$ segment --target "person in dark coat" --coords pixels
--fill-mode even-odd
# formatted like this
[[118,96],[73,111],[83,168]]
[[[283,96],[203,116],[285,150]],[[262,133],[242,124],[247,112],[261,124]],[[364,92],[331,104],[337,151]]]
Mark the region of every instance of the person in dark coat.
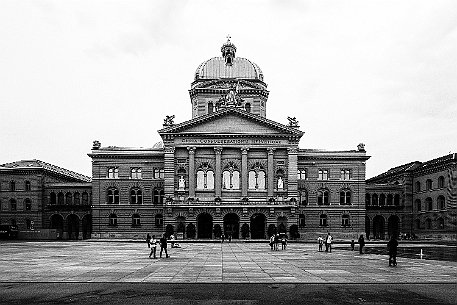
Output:
[[397,266],[396,258],[397,254],[398,242],[395,238],[396,237],[392,235],[387,245],[388,249],[389,257],[389,266]]
[[149,249],[150,246],[150,243],[151,237],[149,233],[148,232],[146,239],[146,241]]
[[160,258],[162,258],[162,252],[165,251],[166,257],[167,258],[169,258],[169,256],[167,252],[167,239],[164,233],[160,239],[160,248],[161,246],[160,254]]
[[359,253],[362,254],[363,254],[363,247],[365,246],[365,242],[363,234],[361,234],[358,240],[359,246]]

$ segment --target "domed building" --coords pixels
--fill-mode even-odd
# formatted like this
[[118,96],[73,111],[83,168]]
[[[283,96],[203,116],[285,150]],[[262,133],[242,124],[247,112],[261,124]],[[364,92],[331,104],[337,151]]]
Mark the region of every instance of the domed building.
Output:
[[149,149],[139,148],[104,147],[96,140],[89,155],[92,159],[93,238],[142,238],[148,234],[176,233],[179,238],[218,238],[222,233],[233,238],[265,239],[274,233],[287,233],[291,238],[316,239],[317,235],[331,232],[335,238],[355,238],[365,230],[365,162],[368,158],[362,143],[355,150],[339,151],[327,151],[298,147],[303,134],[295,118],[288,117],[288,123],[284,124],[267,119],[266,111],[269,92],[261,68],[251,60],[236,56],[237,47],[229,39],[221,46],[221,55],[202,62],[196,69],[189,92],[193,118],[181,123],[174,122],[174,116],[167,116],[159,133],[163,140]]

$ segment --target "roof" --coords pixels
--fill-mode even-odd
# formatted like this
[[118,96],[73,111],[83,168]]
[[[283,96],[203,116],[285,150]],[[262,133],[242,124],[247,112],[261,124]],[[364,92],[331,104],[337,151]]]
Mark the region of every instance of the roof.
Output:
[[214,57],[208,60],[207,60],[200,64],[195,73],[195,79],[210,79],[229,78],[252,79],[257,79],[263,81],[263,73],[258,65],[245,58],[237,57],[234,58],[232,65],[226,65],[224,57]]
[[41,169],[49,172],[58,174],[63,175],[67,177],[79,180],[82,182],[91,182],[91,178],[87,176],[65,169],[55,165],[38,160],[34,159],[30,160],[24,160],[7,163],[0,165],[0,170],[2,169],[6,170],[11,169],[24,170]]

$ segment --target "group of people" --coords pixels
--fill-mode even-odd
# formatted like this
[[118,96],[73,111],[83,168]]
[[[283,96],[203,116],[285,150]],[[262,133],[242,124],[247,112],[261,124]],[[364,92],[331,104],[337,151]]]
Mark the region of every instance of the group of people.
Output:
[[[159,244],[160,248],[160,252],[159,257],[162,258],[162,255],[164,251],[167,259],[168,258],[170,257],[167,250],[168,246],[168,241],[166,236],[164,232],[159,240],[156,239],[155,235],[153,235],[147,234],[146,240],[148,247],[150,250],[149,258],[151,258],[156,259],[157,247]],[[172,234],[170,238],[171,240],[171,246],[172,248],[179,247],[179,243],[175,242],[175,238]]]
[[273,234],[270,238],[269,243],[271,250],[275,250],[275,251],[279,250],[279,243],[281,243],[282,250],[286,250],[287,244],[287,235],[285,234]]
[[[389,266],[397,266],[396,257],[397,256],[398,242],[393,234],[391,238],[387,244],[387,246],[389,257]],[[318,247],[319,245],[318,251],[322,253],[324,242],[326,248],[325,252],[331,252],[333,238],[329,232],[324,240],[320,235],[318,238]],[[363,249],[365,246],[365,241],[364,236],[365,235],[361,234],[358,239],[359,249],[359,254],[363,254]],[[354,251],[355,245],[354,239],[351,242],[351,250]]]
[[321,252],[323,251],[323,246],[325,243],[325,252],[331,252],[332,250],[332,246],[333,238],[329,232],[325,238],[325,239],[320,236],[318,238],[318,247],[319,245],[318,251]]

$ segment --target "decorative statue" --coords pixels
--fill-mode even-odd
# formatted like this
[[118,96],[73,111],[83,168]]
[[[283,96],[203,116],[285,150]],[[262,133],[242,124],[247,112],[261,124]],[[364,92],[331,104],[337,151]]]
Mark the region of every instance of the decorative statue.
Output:
[[164,122],[163,125],[166,126],[170,126],[174,125],[174,121],[175,115],[167,115],[165,119],[164,118]]
[[287,126],[292,127],[299,127],[298,122],[296,118],[297,117],[288,117],[289,125]]
[[280,178],[279,176],[277,185],[278,189],[283,189],[283,180],[281,176]]
[[365,144],[361,143],[357,146],[357,147],[359,151],[365,151]]
[[185,187],[185,181],[183,177],[184,176],[180,176],[179,182],[178,183],[179,189],[184,189]]

